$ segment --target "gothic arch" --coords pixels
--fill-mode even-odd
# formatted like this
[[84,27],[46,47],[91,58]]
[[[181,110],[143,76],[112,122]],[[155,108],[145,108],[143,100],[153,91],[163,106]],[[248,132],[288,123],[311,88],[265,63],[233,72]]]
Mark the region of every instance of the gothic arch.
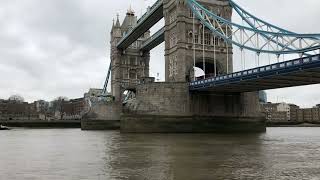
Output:
[[[214,76],[215,72],[215,65],[214,60],[215,59],[206,57],[205,60],[205,73],[207,77],[212,76]],[[217,70],[216,74],[219,75],[224,74],[224,69],[222,64],[217,58],[216,63],[216,70]],[[204,70],[203,63],[203,58],[197,58],[196,61],[195,66],[203,70]]]

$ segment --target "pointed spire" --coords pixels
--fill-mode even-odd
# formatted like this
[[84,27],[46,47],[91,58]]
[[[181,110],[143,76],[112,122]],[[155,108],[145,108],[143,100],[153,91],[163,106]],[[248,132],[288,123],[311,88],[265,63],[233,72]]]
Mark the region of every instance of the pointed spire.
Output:
[[117,15],[116,26],[115,24],[116,27],[120,27],[119,14],[117,14]]
[[132,8],[130,4],[128,11],[127,9],[127,15],[130,16],[134,16],[135,13]]
[[111,34],[113,34],[114,26],[114,19],[111,21],[113,21],[111,30]]

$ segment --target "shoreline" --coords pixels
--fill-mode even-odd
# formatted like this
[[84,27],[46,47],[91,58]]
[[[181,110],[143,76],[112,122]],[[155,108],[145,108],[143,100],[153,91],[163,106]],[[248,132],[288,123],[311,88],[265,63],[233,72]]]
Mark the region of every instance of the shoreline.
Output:
[[81,124],[80,120],[62,120],[48,121],[44,121],[38,120],[40,121],[0,121],[0,124],[5,126],[12,127],[21,127],[38,128],[81,128]]
[[[21,127],[40,128],[81,128],[81,121],[79,120],[60,120],[48,121],[44,121],[38,120],[40,121],[0,121],[0,125],[11,127]],[[268,123],[267,122],[266,127],[320,127],[320,124],[318,123]]]
[[316,123],[267,123],[267,127],[320,127],[320,124]]

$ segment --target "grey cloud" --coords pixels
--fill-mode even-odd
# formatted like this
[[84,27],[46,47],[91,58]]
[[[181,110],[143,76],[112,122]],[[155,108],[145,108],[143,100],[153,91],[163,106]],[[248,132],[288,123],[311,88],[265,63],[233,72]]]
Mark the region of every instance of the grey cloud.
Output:
[[[132,1],[122,0],[115,1],[111,0],[28,0],[1,0],[0,5],[0,69],[1,73],[0,82],[0,98],[6,98],[13,94],[21,94],[26,100],[31,101],[38,99],[45,99],[50,100],[57,96],[63,95],[71,98],[80,97],[89,87],[102,87],[109,63],[109,45],[112,20],[119,12],[121,20],[131,2],[132,7],[138,16],[146,9],[147,5],[151,5],[156,0],[136,0]],[[320,1],[314,0],[299,1],[285,0],[265,0],[261,1],[251,0],[236,1],[257,16],[285,28],[302,33],[313,32],[320,32],[320,26],[317,22],[320,15],[316,7],[320,7]],[[300,104],[314,104],[311,100],[320,95],[318,86],[294,88],[268,91],[269,99],[274,100],[283,95],[292,101]],[[155,76],[159,72],[163,81],[164,77],[164,48],[163,44],[151,51],[151,63],[150,74]],[[154,32],[163,25],[162,21],[151,31]],[[236,69],[239,65],[237,57],[235,57]],[[302,95],[296,94],[298,90]]]

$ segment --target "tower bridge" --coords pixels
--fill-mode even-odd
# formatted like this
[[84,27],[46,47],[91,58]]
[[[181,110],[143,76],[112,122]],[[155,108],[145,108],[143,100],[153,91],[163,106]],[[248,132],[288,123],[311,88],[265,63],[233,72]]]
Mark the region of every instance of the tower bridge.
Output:
[[[101,127],[112,120],[120,121],[120,130],[126,132],[210,132],[229,131],[258,132],[265,131],[265,118],[260,112],[258,97],[258,91],[263,90],[320,83],[320,34],[301,34],[289,31],[262,20],[247,11],[231,0],[159,0],[138,20],[133,11],[129,9],[121,25],[118,17],[111,30],[111,61],[103,92],[106,93],[110,75],[111,73],[111,92],[114,97],[115,101],[99,107],[92,107],[96,118],[100,120]],[[150,50],[165,41],[165,82],[154,82],[154,78],[149,77]],[[252,59],[246,59],[245,51],[254,53],[257,64],[255,68],[243,69],[235,73],[233,69],[234,48],[239,48],[242,68],[246,61],[252,61]],[[149,29],[163,18],[165,26],[151,36]],[[133,92],[133,98],[123,103],[123,93],[126,89]],[[260,58],[267,53],[269,57],[269,64],[260,65]],[[280,56],[286,56],[296,54],[298,58],[280,62]],[[205,75],[199,78],[195,76],[195,67],[201,68]],[[240,16],[242,23],[238,24],[231,21],[233,15]],[[277,63],[271,63],[270,56],[274,57]],[[99,114],[103,114],[102,119]]]

